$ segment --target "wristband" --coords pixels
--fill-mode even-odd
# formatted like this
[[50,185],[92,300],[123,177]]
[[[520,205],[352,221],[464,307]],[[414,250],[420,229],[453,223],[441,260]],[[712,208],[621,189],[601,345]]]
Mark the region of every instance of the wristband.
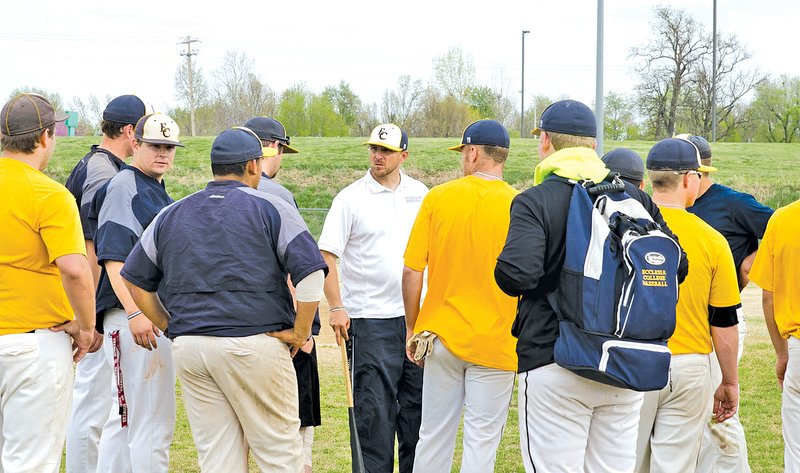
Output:
[[138,310],[128,315],[127,316],[127,320],[130,320],[136,317],[141,314],[142,314],[142,310]]
[[329,309],[329,312],[344,311],[346,311],[346,307],[344,306],[336,306],[338,307],[333,307]]

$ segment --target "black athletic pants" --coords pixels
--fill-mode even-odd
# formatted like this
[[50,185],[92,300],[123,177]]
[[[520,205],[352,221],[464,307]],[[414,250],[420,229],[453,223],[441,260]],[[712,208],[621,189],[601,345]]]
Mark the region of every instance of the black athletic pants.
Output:
[[394,440],[397,435],[400,473],[411,473],[421,420],[422,386],[422,369],[407,360],[405,353],[406,324],[404,316],[390,319],[351,319],[350,333],[351,347],[349,354],[353,380],[354,409],[361,448],[367,473],[392,473],[394,464]]

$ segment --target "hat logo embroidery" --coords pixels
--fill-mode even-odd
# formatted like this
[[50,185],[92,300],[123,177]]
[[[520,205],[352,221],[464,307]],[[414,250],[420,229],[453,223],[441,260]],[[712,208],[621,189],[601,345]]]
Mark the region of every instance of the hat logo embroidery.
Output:
[[171,136],[170,129],[171,128],[167,127],[167,124],[162,122],[160,125],[161,125],[161,131],[162,135],[166,138],[168,138]]
[[378,133],[378,135],[379,139],[384,140],[385,140],[388,134],[388,133],[385,128],[381,127]]
[[466,137],[466,142],[467,144],[471,143],[471,137]]

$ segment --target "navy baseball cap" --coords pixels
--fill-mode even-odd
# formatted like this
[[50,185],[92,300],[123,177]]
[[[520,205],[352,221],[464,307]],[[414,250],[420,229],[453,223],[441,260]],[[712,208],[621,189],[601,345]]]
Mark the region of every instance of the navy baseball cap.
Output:
[[474,122],[465,128],[463,133],[461,143],[455,146],[447,148],[448,150],[459,151],[466,145],[481,145],[496,146],[506,148],[510,148],[510,138],[508,132],[504,126],[495,120],[487,119],[483,119]]
[[541,131],[545,131],[577,136],[597,137],[597,128],[596,117],[589,107],[579,101],[571,100],[562,100],[553,103],[544,110],[541,115],[539,125],[530,132],[534,135],[539,136]]
[[147,114],[146,107],[143,101],[138,97],[134,95],[122,95],[110,101],[103,112],[102,116],[103,120],[127,124],[136,124],[140,118]]
[[0,133],[6,136],[15,136],[46,129],[57,122],[61,122],[67,119],[67,114],[60,112],[56,112],[50,102],[43,96],[33,93],[22,93],[5,104],[0,112]]
[[245,162],[257,158],[265,157],[264,151],[268,150],[272,150],[268,155],[274,156],[278,151],[273,148],[262,148],[260,139],[255,132],[245,127],[234,127],[220,133],[213,142],[210,154],[211,164],[233,164]]
[[700,154],[701,159],[711,159],[712,155],[711,149],[709,144],[707,140],[700,136],[688,134],[679,134],[674,137],[690,141],[696,146]]
[[639,154],[630,149],[624,148],[617,148],[604,155],[601,159],[610,171],[618,173],[621,177],[641,182],[644,178],[644,164]]
[[243,126],[250,129],[255,132],[259,139],[269,141],[277,141],[284,146],[284,153],[299,153],[296,149],[290,146],[290,137],[286,135],[286,130],[283,124],[277,120],[273,118],[263,116],[259,116],[249,119]]
[[689,170],[696,170],[702,172],[711,172],[716,171],[716,168],[702,165],[700,155],[696,146],[690,141],[678,138],[670,138],[657,142],[650,150],[647,157],[646,166],[648,170],[672,170],[676,171]]

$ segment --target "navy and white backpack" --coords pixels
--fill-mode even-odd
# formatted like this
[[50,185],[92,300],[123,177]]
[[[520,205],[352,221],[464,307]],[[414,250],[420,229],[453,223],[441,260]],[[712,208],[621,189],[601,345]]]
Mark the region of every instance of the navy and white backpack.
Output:
[[611,180],[596,184],[590,181],[567,181],[574,184],[567,221],[565,260],[557,289],[547,296],[558,316],[560,333],[554,348],[555,363],[580,375],[605,384],[640,391],[651,391],[663,388],[668,382],[671,353],[666,345],[675,328],[678,287],[678,269],[682,253],[680,246],[661,229],[641,203],[624,191],[624,183],[616,176]]

